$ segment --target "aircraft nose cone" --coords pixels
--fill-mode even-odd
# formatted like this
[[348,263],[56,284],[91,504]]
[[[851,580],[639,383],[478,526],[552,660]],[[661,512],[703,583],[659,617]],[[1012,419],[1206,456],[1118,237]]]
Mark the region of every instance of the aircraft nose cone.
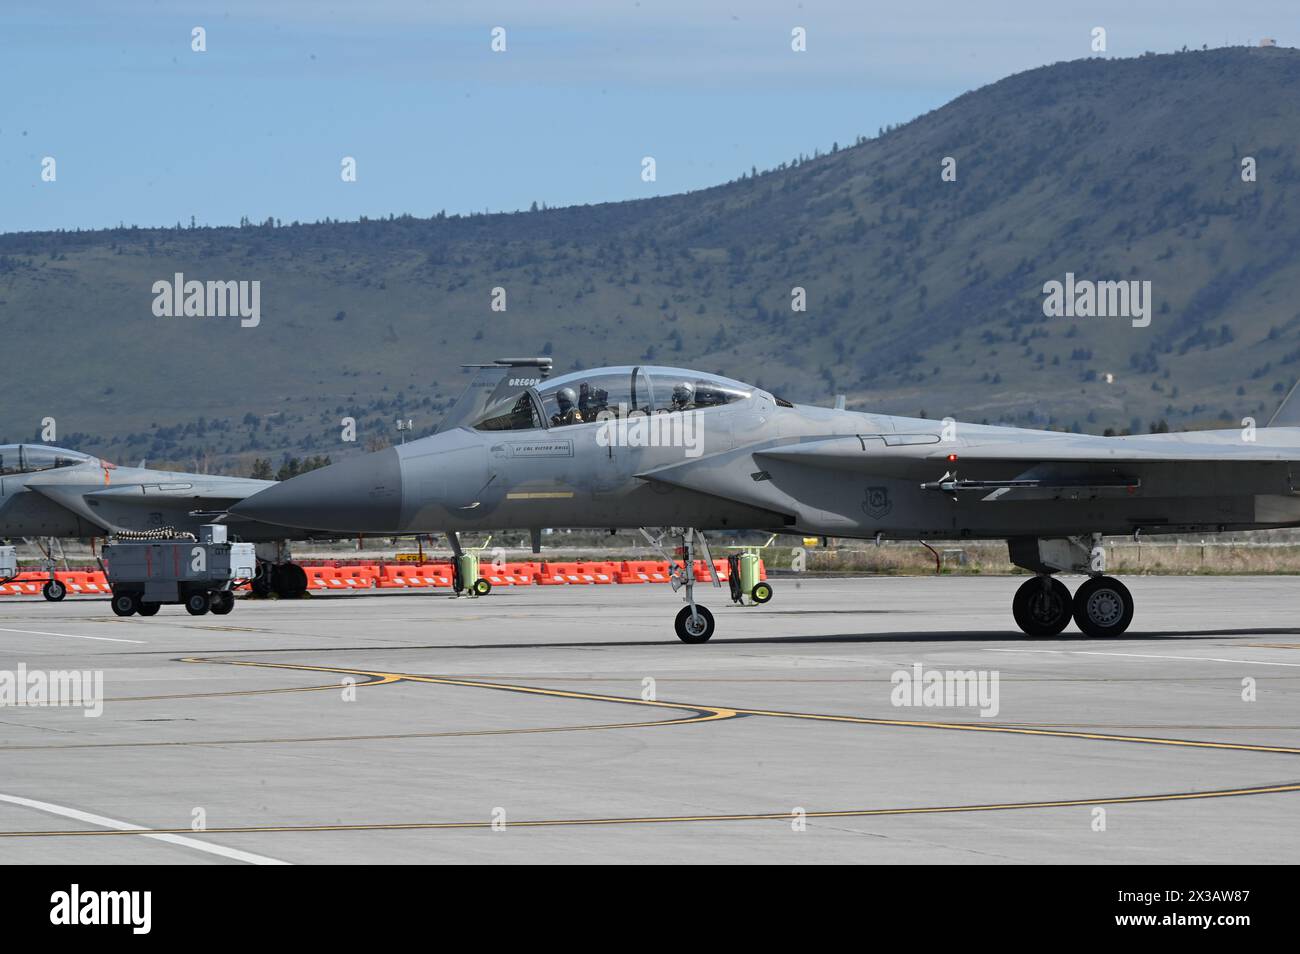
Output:
[[266,523],[305,529],[346,533],[395,532],[399,530],[402,504],[402,476],[399,455],[394,447],[312,471],[256,493],[231,508],[232,514]]

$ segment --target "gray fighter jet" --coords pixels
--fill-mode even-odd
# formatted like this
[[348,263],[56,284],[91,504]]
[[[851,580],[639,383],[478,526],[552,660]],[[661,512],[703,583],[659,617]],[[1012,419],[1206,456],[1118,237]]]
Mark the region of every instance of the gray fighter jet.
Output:
[[[193,533],[240,500],[273,485],[274,481],[185,473],[133,467],[121,467],[78,451],[38,444],[0,444],[0,538],[85,538],[124,532],[150,531],[168,527]],[[232,536],[248,542],[274,544],[281,550],[284,540],[312,536],[302,530],[274,526],[244,518],[227,519]],[[288,596],[306,589],[305,571],[289,561],[271,559],[265,563],[264,586]],[[42,587],[46,599],[56,601],[67,595],[64,585],[52,576]]]
[[[1300,400],[1289,396],[1266,427],[1122,437],[1104,437],[889,416],[792,404],[763,389],[711,374],[666,367],[610,367],[568,374],[496,401],[471,421],[406,445],[343,461],[274,486],[231,507],[234,514],[276,524],[339,532],[405,533],[447,531],[457,548],[459,531],[551,527],[640,528],[658,545],[679,538],[682,556],[709,555],[702,531],[753,529],[801,534],[884,539],[1006,539],[1012,562],[1034,574],[1020,586],[1011,602],[1015,621],[1028,635],[1055,636],[1073,619],[1087,636],[1115,636],[1127,630],[1135,604],[1125,584],[1105,574],[1101,536],[1263,529],[1300,525]],[[685,642],[704,642],[715,630],[712,615],[694,600],[689,561],[676,574],[688,602],[677,617],[676,632]],[[1088,577],[1072,596],[1057,572],[1083,573]]]

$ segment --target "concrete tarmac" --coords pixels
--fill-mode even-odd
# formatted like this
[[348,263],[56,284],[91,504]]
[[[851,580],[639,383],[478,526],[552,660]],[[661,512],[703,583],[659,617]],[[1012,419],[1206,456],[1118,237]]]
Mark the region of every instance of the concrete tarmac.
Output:
[[[484,599],[452,599],[443,590],[318,596],[303,601],[239,602],[231,615],[194,617],[168,606],[153,618],[116,618],[104,599],[0,600],[0,672],[102,671],[104,712],[94,719],[75,706],[0,707],[0,861],[11,863],[839,862],[1082,863],[1290,862],[1299,855],[1300,757],[1300,585],[1291,577],[1131,577],[1137,609],[1132,629],[1120,639],[1027,639],[1013,627],[1009,602],[1022,577],[774,579],[775,598],[763,608],[731,608],[725,593],[701,586],[696,596],[715,612],[719,630],[708,645],[683,645],[672,632],[681,599],[663,585],[500,588]],[[984,679],[984,711],[970,699],[903,696],[896,683],[919,666],[923,682],[953,671]]]

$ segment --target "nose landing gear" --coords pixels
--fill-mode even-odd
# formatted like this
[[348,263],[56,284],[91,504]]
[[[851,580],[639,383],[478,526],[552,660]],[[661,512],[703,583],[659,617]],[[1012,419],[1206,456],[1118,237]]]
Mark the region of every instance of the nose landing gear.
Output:
[[[714,633],[715,623],[712,613],[705,607],[696,603],[694,597],[694,557],[697,546],[710,573],[712,585],[722,587],[703,534],[694,528],[660,528],[657,535],[642,527],[640,532],[652,546],[667,558],[671,566],[669,583],[675,591],[684,587],[687,605],[676,615],[675,628],[678,637],[683,643],[696,644],[707,642]],[[669,554],[663,543],[666,537],[678,537],[681,541],[677,556]]]

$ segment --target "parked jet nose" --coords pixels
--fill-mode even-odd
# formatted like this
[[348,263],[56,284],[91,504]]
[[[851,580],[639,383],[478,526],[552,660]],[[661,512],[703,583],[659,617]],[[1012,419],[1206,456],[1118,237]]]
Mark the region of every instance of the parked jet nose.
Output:
[[306,529],[347,533],[398,532],[402,505],[402,477],[399,457],[396,448],[388,449],[347,460],[301,475],[252,495],[231,508],[232,514],[266,523]]

